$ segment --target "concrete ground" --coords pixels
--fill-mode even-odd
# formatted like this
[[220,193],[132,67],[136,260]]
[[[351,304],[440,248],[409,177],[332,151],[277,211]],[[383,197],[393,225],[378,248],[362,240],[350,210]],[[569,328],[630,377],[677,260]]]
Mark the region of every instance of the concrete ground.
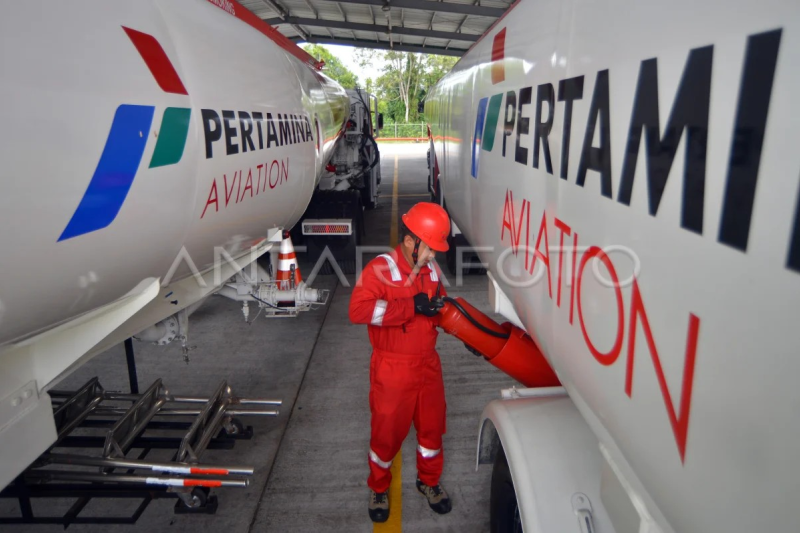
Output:
[[[207,451],[203,462],[255,465],[255,474],[248,489],[214,489],[220,503],[216,515],[174,515],[174,499],[153,501],[134,526],[72,525],[69,531],[100,532],[123,530],[148,532],[214,530],[229,532],[353,532],[374,530],[367,514],[367,488],[369,436],[368,379],[370,349],[365,326],[352,325],[346,315],[354,276],[319,275],[312,285],[333,291],[328,306],[292,319],[256,319],[251,325],[244,322],[238,303],[214,296],[192,316],[190,323],[190,363],[184,363],[179,344],[161,347],[136,343],[138,377],[142,390],[159,377],[174,394],[209,395],[224,378],[239,397],[282,398],[284,403],[278,417],[245,419],[255,429],[254,439],[238,441],[233,451]],[[393,520],[400,517],[399,524],[375,527],[375,531],[440,532],[487,532],[491,467],[474,468],[478,422],[483,407],[514,380],[469,353],[457,339],[441,334],[438,344],[445,382],[448,411],[443,484],[453,500],[453,512],[442,517],[432,512],[415,488],[415,440],[413,427],[403,446],[402,499],[393,494]],[[381,144],[382,194],[380,207],[365,214],[367,231],[363,245],[388,246],[391,232],[394,192],[397,217],[418,201],[426,200],[426,144]],[[58,388],[75,389],[96,375],[107,390],[128,391],[128,381],[123,347],[119,346],[96,357],[65,380]],[[450,275],[450,296],[460,295],[484,310],[488,308],[485,276],[465,277],[460,287]],[[84,514],[118,515],[131,514],[138,503],[96,499],[87,506]],[[35,513],[64,514],[72,500],[33,504]],[[58,525],[4,526],[4,531],[40,532],[62,530]],[[14,516],[17,504],[0,500],[0,516]],[[305,274],[311,267],[301,262]]]

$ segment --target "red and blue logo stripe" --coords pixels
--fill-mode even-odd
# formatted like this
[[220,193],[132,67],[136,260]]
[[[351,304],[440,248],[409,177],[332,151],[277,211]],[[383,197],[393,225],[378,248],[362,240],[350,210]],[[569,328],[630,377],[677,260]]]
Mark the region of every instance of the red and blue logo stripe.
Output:
[[[490,97],[485,97],[479,100],[471,152],[471,175],[477,179],[479,174],[480,151],[487,151],[492,152],[503,95],[501,93]],[[492,50],[491,79],[493,85],[503,82],[505,78],[505,68],[504,61],[506,28],[504,28],[494,36]]]
[[472,150],[472,176],[478,179],[479,169],[480,151],[492,152],[494,144],[503,95],[502,93],[489,97],[484,97],[479,101],[475,129],[473,137]]
[[[116,110],[104,148],[89,184],[72,217],[57,241],[62,241],[99,230],[108,226],[114,221],[126,199],[141,163],[155,112],[155,106],[122,104]],[[177,164],[181,160],[187,139],[191,113],[191,108],[167,107],[164,112],[155,148],[148,168]],[[183,83],[160,43],[151,35],[123,27],[161,89],[168,93],[188,95]]]

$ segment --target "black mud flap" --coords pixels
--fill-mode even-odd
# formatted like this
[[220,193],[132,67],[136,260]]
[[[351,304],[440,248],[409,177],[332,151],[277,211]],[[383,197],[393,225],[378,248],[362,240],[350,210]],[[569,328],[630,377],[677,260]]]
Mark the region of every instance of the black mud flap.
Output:
[[[327,248],[344,274],[351,274],[355,272],[356,257],[356,248],[360,245],[363,235],[364,228],[361,195],[359,191],[350,190],[348,191],[318,191],[314,196],[306,212],[301,220],[310,219],[345,219],[353,221],[353,231],[351,235],[307,235],[303,237],[304,243],[307,247],[306,257],[316,265]],[[334,272],[329,256],[319,271],[322,274],[329,274]],[[302,227],[299,222],[296,228]]]

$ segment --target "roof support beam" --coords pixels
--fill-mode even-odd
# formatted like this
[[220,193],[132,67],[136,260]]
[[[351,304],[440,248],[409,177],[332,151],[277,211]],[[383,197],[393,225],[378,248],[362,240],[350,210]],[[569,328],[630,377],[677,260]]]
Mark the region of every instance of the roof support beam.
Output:
[[284,19],[268,19],[264,21],[273,26],[281,24],[289,24],[307,26],[312,26],[381,33],[413,36],[473,42],[477,41],[481,35],[474,34],[458,33],[416,28],[392,26],[391,28],[386,26],[331,20],[317,19],[311,19],[296,17],[287,17]]
[[[404,20],[404,13],[405,13],[404,9],[401,8],[400,10],[401,20],[401,28],[403,28],[405,27]],[[402,33],[397,34],[400,35],[400,43],[401,45],[403,41],[402,38]]]
[[326,44],[345,45],[357,47],[399,51],[404,52],[435,54],[460,57],[468,50],[448,49],[427,46],[423,48],[421,45],[396,44],[392,47],[388,41],[376,42],[358,39],[357,40],[337,39],[333,40],[320,36],[311,35],[308,39],[294,39],[316,44]]
[[[470,15],[490,17],[496,18],[502,16],[508,8],[498,8],[467,4],[462,4],[446,2],[441,2],[429,0],[390,0],[389,6],[395,8],[401,8],[440,12],[445,13],[455,13],[465,15]],[[384,5],[384,0],[322,0],[325,1],[334,1],[344,3],[348,3],[369,5],[381,7]]]
[[309,9],[314,15],[315,18],[319,18],[319,14],[310,2],[309,0],[304,0],[305,3]]
[[[431,30],[433,29],[433,25],[434,19],[436,15],[436,11],[431,14],[431,17],[429,25],[429,29]],[[427,41],[427,37],[426,36],[423,40],[422,46],[424,47],[425,46]]]
[[[375,15],[373,10],[373,6],[370,5],[369,8],[372,20],[373,25],[377,24],[376,23],[376,20]],[[375,40],[377,41],[381,40],[379,38],[378,32],[375,32]]]
[[[266,5],[272,10],[277,13],[281,20],[285,20],[290,17],[290,11],[281,6],[277,1],[273,0],[261,0]],[[306,39],[309,35],[301,28],[295,24],[291,24],[291,26],[302,38]]]
[[[311,0],[304,0],[305,3],[309,9],[314,15],[314,19],[319,19],[319,14],[313,6],[310,1]],[[332,33],[329,28],[325,28],[329,36],[333,39],[334,39],[334,35]]]
[[[461,32],[464,24],[467,20],[469,17],[469,15],[465,15],[464,17],[458,26],[456,30],[457,34]],[[481,0],[475,0],[472,5],[477,5],[480,1]],[[446,43],[446,48],[449,48],[450,44],[450,42]]]
[[[336,4],[342,16],[344,21],[347,22],[347,16],[341,4],[337,2]],[[350,32],[354,39],[357,38],[354,32],[352,31]]]

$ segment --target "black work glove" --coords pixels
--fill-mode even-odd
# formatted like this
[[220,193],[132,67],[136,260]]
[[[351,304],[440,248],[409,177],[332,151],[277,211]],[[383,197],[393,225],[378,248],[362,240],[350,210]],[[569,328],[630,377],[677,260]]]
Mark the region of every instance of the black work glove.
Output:
[[418,293],[413,297],[415,309],[415,313],[430,317],[435,316],[442,307],[442,303],[439,301],[431,301],[427,294],[423,293]]
[[464,344],[464,345],[469,352],[476,356],[483,357],[483,354],[479,352],[479,351],[465,343]]

